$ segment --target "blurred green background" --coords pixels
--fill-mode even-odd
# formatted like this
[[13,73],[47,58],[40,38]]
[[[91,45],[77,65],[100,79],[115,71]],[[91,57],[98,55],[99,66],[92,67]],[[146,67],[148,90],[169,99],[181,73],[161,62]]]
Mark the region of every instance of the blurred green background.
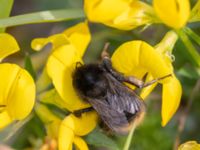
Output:
[[[147,107],[147,112],[145,120],[139,128],[135,132],[130,150],[168,150],[173,149],[176,141],[180,139],[180,143],[191,140],[200,141],[200,118],[199,120],[200,112],[200,90],[198,86],[199,83],[200,69],[194,67],[191,61],[187,56],[188,54],[181,41],[178,41],[173,52],[176,58],[174,64],[176,73],[182,84],[183,88],[183,94],[180,107],[176,114],[166,127],[161,127],[161,86],[156,88],[146,101]],[[99,60],[101,51],[106,42],[110,42],[110,47],[109,52],[112,53],[118,46],[127,41],[134,40],[143,40],[152,45],[158,43],[169,29],[163,25],[153,25],[144,30],[141,27],[131,31],[122,31],[107,27],[103,25],[90,23],[90,27],[92,35],[92,40],[84,57],[86,63],[94,62]],[[26,25],[8,28],[7,32],[12,34],[17,40],[21,48],[21,52],[11,56],[5,61],[16,62],[23,66],[24,62],[24,57],[27,53],[31,55],[34,68],[38,73],[42,67],[48,55],[48,47],[50,46],[45,47],[43,51],[36,53],[30,48],[30,43],[33,38],[40,37],[45,37],[60,32],[69,27],[83,20],[74,20],[72,21],[54,23],[47,23],[30,25]],[[2,143],[7,144],[16,149],[20,150],[29,147],[35,146],[35,149],[40,146],[45,135],[45,131],[42,123],[36,115],[32,119],[27,122],[22,128],[15,133],[13,128],[8,128],[0,133],[0,141],[8,135],[11,131],[15,134],[6,141],[2,141]],[[15,0],[11,16],[37,11],[70,8],[82,8],[82,0]],[[121,148],[125,141],[126,137],[114,136],[108,136],[102,130],[98,128],[88,136],[86,138],[92,149],[106,149],[105,146],[115,149],[117,147]],[[200,34],[200,24],[198,23],[188,25],[198,34]],[[180,119],[187,115],[184,129],[179,133],[178,129],[181,126]],[[152,3],[149,0],[145,2]],[[195,0],[190,3],[194,4]]]

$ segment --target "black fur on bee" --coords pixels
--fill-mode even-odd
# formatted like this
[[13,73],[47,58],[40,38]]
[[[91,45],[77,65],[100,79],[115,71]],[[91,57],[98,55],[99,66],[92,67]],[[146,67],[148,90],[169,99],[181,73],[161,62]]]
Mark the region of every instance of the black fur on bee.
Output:
[[[151,81],[146,83],[132,76],[130,77],[125,76],[121,73],[115,70],[112,66],[111,61],[107,53],[103,52],[102,60],[100,63],[92,64],[81,65],[77,65],[77,67],[73,74],[73,85],[76,90],[78,95],[84,100],[90,103],[92,107],[99,115],[102,120],[110,129],[116,133],[121,134],[127,134],[130,130],[132,126],[137,126],[142,120],[144,116],[145,112],[145,106],[144,102],[136,93],[136,92],[124,84],[125,82],[130,83],[134,85],[139,88],[142,88],[152,84],[159,80],[171,75],[168,75]],[[73,113],[78,116],[82,113],[87,111],[91,111],[91,108],[85,108],[87,109],[78,110]]]

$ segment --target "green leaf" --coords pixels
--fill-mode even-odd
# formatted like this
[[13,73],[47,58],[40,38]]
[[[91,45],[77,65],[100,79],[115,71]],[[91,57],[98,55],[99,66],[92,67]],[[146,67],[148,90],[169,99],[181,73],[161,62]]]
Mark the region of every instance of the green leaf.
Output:
[[185,46],[187,50],[192,61],[196,66],[200,67],[200,55],[196,49],[193,45],[189,38],[188,37],[183,30],[181,30],[177,31],[177,32],[180,38]]
[[62,99],[59,95],[55,89],[51,89],[40,93],[38,96],[38,100],[43,103],[47,104],[51,104],[56,106],[62,109],[67,109],[65,106],[67,105]]
[[[13,3],[13,0],[0,0],[0,18],[5,18],[9,16],[10,14]],[[0,28],[0,33],[5,31],[5,28]]]
[[182,30],[190,37],[199,45],[200,45],[200,36],[190,29],[191,28],[186,27]]
[[40,103],[46,106],[49,110],[51,110],[52,113],[62,120],[66,117],[66,116],[71,114],[68,110],[64,109],[63,109],[53,104],[44,103]]
[[179,69],[177,73],[181,76],[191,79],[195,79],[198,80],[200,76],[199,72],[199,68],[197,68],[193,66],[189,65],[187,65],[183,66],[181,69],[180,67],[180,71]]
[[50,78],[47,73],[46,67],[45,67],[42,72],[38,78],[36,82],[37,92],[38,93],[40,93],[48,89],[52,86],[52,82]]
[[105,147],[109,149],[110,150],[119,150],[119,148],[117,144],[110,138],[104,134],[97,128],[98,129],[96,129],[86,136],[85,136],[84,140],[85,139],[88,144],[98,147]]
[[16,16],[8,17],[10,18],[0,19],[0,28],[4,27],[8,27],[27,24],[41,23],[52,22],[56,22],[68,20],[82,18],[84,17],[84,13],[82,9],[63,9],[59,10],[51,10],[38,12],[26,14]]
[[30,73],[34,80],[35,78],[36,80],[36,74],[34,69],[32,63],[31,59],[29,55],[26,55],[25,57],[24,64],[24,68]]

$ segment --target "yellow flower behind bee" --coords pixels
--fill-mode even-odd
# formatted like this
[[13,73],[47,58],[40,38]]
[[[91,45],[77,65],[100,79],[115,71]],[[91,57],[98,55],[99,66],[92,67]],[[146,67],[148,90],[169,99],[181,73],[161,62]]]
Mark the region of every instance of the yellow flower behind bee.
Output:
[[50,42],[51,42],[53,46],[52,49],[52,53],[49,57],[46,65],[48,74],[52,81],[57,91],[63,100],[65,101],[67,109],[71,111],[78,109],[84,108],[89,106],[89,104],[83,102],[77,95],[73,88],[72,83],[72,74],[77,62],[82,62],[82,57],[86,49],[86,48],[90,41],[91,37],[88,26],[87,27],[87,22],[83,22],[76,25],[66,30],[62,33],[57,34],[46,38],[38,38],[33,40],[31,44],[33,49],[39,50],[44,47],[44,46]]
[[[162,54],[156,51],[153,47],[146,43],[142,41],[131,41],[123,44],[115,51],[112,57],[112,61],[114,68],[128,76],[135,76],[138,78],[142,79],[143,76],[147,73],[148,73],[147,79],[148,81],[171,74],[172,74],[172,77],[159,81],[163,85],[162,98],[162,124],[164,127],[176,111],[179,105],[182,91],[181,86],[179,82],[173,73],[172,66],[163,58]],[[141,93],[141,97],[144,98],[148,96],[152,90],[154,88],[155,84],[143,89]]]
[[[17,65],[13,64],[6,63],[2,63],[1,65],[0,63],[0,77],[1,81],[0,84],[0,129],[4,128],[5,127],[14,121],[21,120],[28,116],[30,113],[34,105],[35,99],[35,86],[34,82],[32,78],[28,72]],[[5,33],[1,33],[3,34],[0,34],[0,49],[1,47],[0,58],[2,59],[11,54],[18,51],[19,49],[18,45],[16,41],[11,35]]]
[[[38,50],[48,43],[51,42],[53,46],[53,50],[48,59],[46,66],[47,72],[52,81],[55,88],[60,97],[56,100],[51,100],[50,99],[51,103],[56,102],[56,105],[64,104],[63,108],[67,109],[71,112],[84,108],[88,107],[91,105],[85,102],[79,98],[74,89],[72,83],[72,74],[76,67],[76,62],[83,62],[82,57],[90,41],[91,37],[87,23],[88,22],[84,22],[76,25],[66,30],[62,33],[45,38],[39,38],[33,40],[32,45],[33,49],[37,49]],[[96,112],[87,112],[89,113],[84,113],[79,117],[77,117],[72,114],[68,115],[60,124],[59,127],[58,140],[58,144],[59,150],[71,150],[73,144],[80,149],[86,150],[88,149],[87,145],[84,140],[80,137],[85,135],[92,131],[96,127],[97,121],[97,116]],[[43,116],[48,118],[48,116],[43,115]],[[51,95],[53,91],[49,93]]]

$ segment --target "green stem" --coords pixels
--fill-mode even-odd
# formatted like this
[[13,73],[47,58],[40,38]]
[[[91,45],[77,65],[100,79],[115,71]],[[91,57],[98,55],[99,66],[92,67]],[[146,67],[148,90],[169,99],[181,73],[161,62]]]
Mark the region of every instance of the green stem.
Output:
[[200,10],[199,12],[200,8],[199,10],[200,4],[200,0],[198,0],[192,9],[190,15],[189,22],[195,22],[200,21]]
[[159,51],[160,53],[164,53],[168,51],[172,53],[174,46],[178,38],[178,36],[174,31],[171,31],[167,32],[163,39],[155,46],[155,49]]
[[[5,18],[9,17],[10,13],[11,12],[14,0],[0,0],[0,18],[3,19],[1,18]],[[5,28],[0,28],[0,33],[3,32],[5,32]]]
[[129,133],[124,146],[123,149],[124,150],[129,150],[129,149],[132,139],[135,129],[135,123],[131,129],[130,133]]
[[183,43],[187,49],[188,53],[189,53],[191,58],[192,58],[192,60],[196,66],[200,67],[200,56],[196,49],[193,45],[189,38],[188,37],[183,30],[181,30],[177,31],[178,34]]
[[51,10],[38,12],[26,14],[15,16],[10,17],[8,18],[0,19],[0,28],[2,28],[14,26],[28,24],[40,23],[51,22],[56,22],[68,20],[82,18],[84,17],[84,13],[82,9],[63,9],[59,10]]
[[190,29],[191,28],[185,27],[183,30],[186,34],[192,38],[199,46],[200,44],[200,36]]

